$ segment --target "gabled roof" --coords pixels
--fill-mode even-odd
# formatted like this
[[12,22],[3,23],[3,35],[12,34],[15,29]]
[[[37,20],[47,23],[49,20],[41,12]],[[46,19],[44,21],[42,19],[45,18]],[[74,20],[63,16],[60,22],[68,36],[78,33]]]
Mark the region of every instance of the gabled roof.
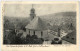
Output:
[[74,32],[69,33],[65,36],[62,38],[64,40],[69,42],[73,44],[76,44],[76,31],[72,31]]
[[40,17],[36,17],[24,28],[35,30],[47,30],[47,23],[43,21]]

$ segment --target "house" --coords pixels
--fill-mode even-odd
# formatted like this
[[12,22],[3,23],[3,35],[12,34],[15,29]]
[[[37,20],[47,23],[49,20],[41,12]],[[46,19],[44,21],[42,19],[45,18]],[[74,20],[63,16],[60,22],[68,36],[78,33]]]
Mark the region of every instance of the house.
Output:
[[69,42],[73,44],[76,44],[76,32],[74,31],[70,33],[69,32],[66,36],[65,35],[62,39]]

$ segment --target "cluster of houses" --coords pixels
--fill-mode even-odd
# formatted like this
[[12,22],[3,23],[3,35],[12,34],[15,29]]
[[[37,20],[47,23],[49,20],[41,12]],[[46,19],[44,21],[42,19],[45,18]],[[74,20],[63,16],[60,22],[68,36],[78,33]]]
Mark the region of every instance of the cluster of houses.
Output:
[[[74,44],[76,43],[76,36],[75,35],[74,36],[70,36],[77,33],[72,33],[75,32],[75,30],[73,31],[73,26],[72,23],[70,24],[71,27],[70,28],[69,31],[72,31],[72,32],[65,32],[65,31],[59,28],[57,29],[57,32],[51,30],[48,28],[48,26],[47,26],[49,23],[46,23],[43,19],[40,18],[41,18],[36,16],[36,14],[35,14],[35,9],[32,6],[31,13],[30,13],[30,18],[31,18],[31,20],[30,23],[25,27],[26,28],[26,34],[30,34],[32,36],[32,35],[37,35],[38,38],[43,38],[45,41],[48,40],[48,41],[53,41],[55,42],[58,43],[58,41],[60,42],[61,41],[62,42],[62,40],[65,40],[66,41],[66,39],[68,39],[67,41]],[[69,37],[70,37],[71,39],[66,38],[68,35],[70,35]],[[49,32],[48,30],[50,30]],[[51,31],[53,32],[51,33]],[[75,36],[75,37],[74,36]],[[72,38],[71,38],[72,37]]]

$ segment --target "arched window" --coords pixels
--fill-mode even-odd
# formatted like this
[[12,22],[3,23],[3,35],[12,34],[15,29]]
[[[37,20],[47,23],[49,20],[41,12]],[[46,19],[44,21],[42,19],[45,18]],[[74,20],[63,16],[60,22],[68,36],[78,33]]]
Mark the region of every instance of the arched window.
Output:
[[34,30],[34,34],[35,36],[35,32]]
[[30,29],[29,31],[29,36],[30,34]]

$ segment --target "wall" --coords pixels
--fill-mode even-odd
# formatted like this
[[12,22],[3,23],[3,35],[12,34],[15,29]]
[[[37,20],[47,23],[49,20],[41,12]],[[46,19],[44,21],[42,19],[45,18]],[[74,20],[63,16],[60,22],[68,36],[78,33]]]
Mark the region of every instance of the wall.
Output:
[[[34,33],[34,30],[32,30],[26,29],[26,34],[29,34],[29,30],[30,32],[31,37]],[[37,37],[40,38],[41,38],[41,31],[35,31],[35,35],[39,36]],[[47,36],[47,31],[45,31],[47,30],[43,31],[43,35],[42,38],[46,38]]]

